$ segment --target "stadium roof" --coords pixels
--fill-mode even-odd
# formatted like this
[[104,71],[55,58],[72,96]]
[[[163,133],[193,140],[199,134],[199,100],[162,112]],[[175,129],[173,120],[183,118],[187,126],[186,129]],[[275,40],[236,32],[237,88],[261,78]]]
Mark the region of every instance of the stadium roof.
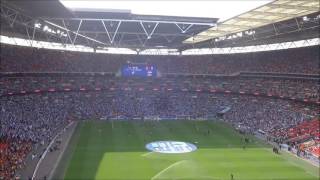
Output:
[[242,13],[250,10],[267,3],[268,3],[274,0],[251,0],[247,1],[231,0],[226,1],[220,0],[211,1],[205,0],[190,1],[174,0],[153,0],[149,1],[141,0],[59,0],[63,5],[73,11],[85,10],[94,11],[101,11],[101,10],[118,12],[117,11],[127,12],[132,14],[147,15],[171,16],[190,17],[197,17],[214,18],[218,18],[220,21],[225,20]]
[[[87,46],[95,49],[116,48],[129,48],[136,52],[148,49],[177,49],[181,51],[188,49],[199,48],[218,48],[247,46],[286,42],[317,38],[319,37],[319,11],[315,11],[319,6],[316,0],[291,0],[263,1],[262,6],[250,6],[255,9],[245,13],[237,12],[231,8],[230,4],[237,9],[234,3],[240,1],[228,1],[229,7],[219,8],[226,12],[235,11],[234,17],[218,22],[218,18],[227,19],[227,16],[208,17],[204,18],[204,14],[195,17],[171,16],[175,14],[160,15],[157,12],[156,15],[144,15],[148,13],[142,13],[126,9],[117,9],[113,8],[109,9],[101,8],[70,9],[65,7],[59,0],[44,1],[1,0],[1,35],[6,36],[27,39],[31,42],[36,41],[43,41],[57,43],[74,46]],[[202,8],[201,3],[197,3],[200,7],[193,5],[193,12],[197,12],[208,9],[212,11],[218,7],[219,1],[199,1],[202,2],[209,2],[217,5],[217,7],[206,5]],[[180,7],[174,9],[189,9],[184,6],[189,1],[181,2]]]
[[314,13],[319,11],[319,0],[277,0],[272,2],[234,17],[219,23],[214,27],[199,33],[196,35],[185,40],[184,43],[196,43],[223,36],[230,34],[244,31],[257,28],[266,25],[286,20],[291,19],[305,15]]

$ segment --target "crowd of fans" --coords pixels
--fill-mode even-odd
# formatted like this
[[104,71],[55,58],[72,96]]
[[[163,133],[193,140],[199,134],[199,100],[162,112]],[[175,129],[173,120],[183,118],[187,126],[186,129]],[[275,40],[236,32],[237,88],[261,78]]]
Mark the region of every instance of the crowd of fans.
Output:
[[[16,167],[20,167],[24,164],[22,160],[31,149],[30,143],[34,147],[40,147],[49,143],[56,133],[71,120],[76,119],[135,119],[160,118],[164,119],[179,118],[185,119],[190,118],[194,119],[199,118],[207,119],[215,116],[224,109],[229,108],[231,109],[224,114],[224,119],[235,126],[243,128],[250,132],[260,130],[271,133],[280,128],[288,128],[296,125],[317,115],[318,111],[317,106],[311,106],[306,109],[304,104],[294,103],[290,101],[260,97],[216,94],[189,92],[173,92],[128,90],[130,91],[120,91],[106,92],[102,91],[84,92],[53,93],[43,94],[32,94],[21,96],[14,96],[2,97],[1,102],[1,138],[18,146],[14,149],[6,150],[6,155],[4,161],[14,163],[3,163],[1,169],[4,169],[3,177],[12,177],[13,173],[12,166]],[[9,144],[9,148],[14,147]]]
[[26,157],[31,150],[32,149],[32,145],[30,142],[17,139],[14,139],[10,137],[6,138],[7,137],[0,137],[0,179],[4,179],[4,180],[8,179],[12,179],[14,177],[17,170],[22,168],[26,166],[24,162],[25,157]]
[[281,140],[281,141],[285,141],[289,143],[294,142],[304,141],[308,140],[312,137],[317,137],[319,141],[320,135],[319,119],[316,118],[310,121],[307,121],[300,123],[296,126],[288,128],[280,129],[274,132],[274,135],[282,139]]
[[261,78],[242,78],[238,77],[232,78],[202,78],[184,77],[148,79],[130,79],[111,77],[96,77],[92,76],[80,77],[51,77],[47,77],[3,78],[0,81],[0,86],[4,87],[0,91],[0,95],[5,95],[9,93],[13,93],[41,91],[47,91],[53,88],[56,90],[63,90],[67,89],[72,90],[78,90],[82,88],[94,90],[95,88],[108,89],[111,87],[117,90],[139,89],[139,88],[165,90],[169,89],[181,91],[182,90],[197,91],[208,91],[213,90],[222,92],[229,91],[239,93],[239,92],[250,94],[258,93],[270,96],[281,97],[286,97],[301,100],[315,102],[319,101],[319,85],[316,80],[289,79]]
[[301,152],[306,152],[312,154],[316,157],[320,158],[320,118],[318,117],[317,117],[309,121],[304,121],[294,126],[287,128],[282,127],[276,130],[272,133],[275,138],[277,142],[285,143],[290,145]]
[[260,129],[266,132],[271,132],[276,129],[289,127],[317,115],[318,111],[317,106],[310,106],[305,110],[303,103],[298,106],[293,106],[297,103],[279,99],[273,99],[261,97],[229,95],[188,92],[162,92],[131,90],[129,91],[99,92],[78,92],[60,93],[36,94],[21,96],[14,96],[4,97],[1,104],[2,112],[0,117],[3,120],[1,124],[2,133],[9,137],[43,144],[49,141],[60,128],[66,125],[68,119],[82,119],[119,117],[131,119],[135,117],[143,118],[144,117],[157,116],[161,118],[191,117],[196,118],[202,117],[215,116],[218,112],[227,107],[232,108],[225,115],[226,120],[238,122],[254,131]]
[[[316,80],[305,78],[300,79],[261,77],[201,77],[183,76],[171,77],[170,75],[159,78],[143,79],[120,78],[113,75],[107,76],[71,76],[62,74],[58,76],[45,75],[29,77],[0,77],[0,179],[10,179],[14,177],[17,169],[24,167],[24,158],[35,149],[42,148],[48,144],[57,133],[71,121],[85,119],[210,119],[219,115],[227,122],[238,128],[251,132],[262,131],[283,141],[288,140],[289,136],[282,135],[291,129],[319,116],[319,107],[314,103],[319,103],[319,85]],[[174,73],[207,74],[234,74],[242,71],[288,73],[319,74],[318,63],[319,56],[317,47],[310,47],[290,50],[228,55],[178,56],[155,56],[111,55],[92,53],[68,52],[5,45],[1,45],[1,57],[0,72],[109,72],[116,73],[126,61],[148,63],[156,65],[162,74]],[[319,132],[319,128],[311,138],[317,143]],[[295,99],[314,102],[310,104],[288,100]],[[252,96],[252,94],[264,94],[265,96]],[[287,137],[282,140],[278,137]],[[314,146],[304,146],[309,148]]]
[[260,72],[295,73],[315,74],[319,74],[319,48],[318,46],[295,49],[284,50],[265,52],[219,55],[183,56],[149,56],[127,55],[118,55],[78,52],[67,52],[56,50],[51,50],[5,45],[1,45],[1,67],[0,71],[5,72],[117,72],[123,64],[129,61],[137,63],[149,63],[157,66],[159,71],[164,74],[169,73],[211,74],[233,74],[241,71]]
[[33,96],[26,96],[22,98],[15,97],[10,100],[6,99],[1,99],[1,111],[0,115],[1,123],[0,141],[2,145],[1,152],[1,158],[3,162],[0,167],[1,171],[0,175],[0,179],[10,179],[14,177],[16,169],[24,167],[24,158],[30,153],[32,149],[36,150],[41,148],[44,149],[60,129],[65,126],[68,122],[65,112],[61,112],[61,107],[55,103],[53,99],[47,100],[37,98]]

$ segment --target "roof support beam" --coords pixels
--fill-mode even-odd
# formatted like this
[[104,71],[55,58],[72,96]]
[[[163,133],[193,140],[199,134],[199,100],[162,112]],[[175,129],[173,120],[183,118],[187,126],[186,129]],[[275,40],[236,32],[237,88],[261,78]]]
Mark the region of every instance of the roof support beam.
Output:
[[13,26],[15,22],[18,15],[19,14],[15,14],[13,19],[11,23],[10,22],[10,26]]
[[245,28],[251,28],[251,26],[241,25],[227,24],[218,24],[217,26],[218,28],[223,27],[238,28],[242,29]]
[[[295,0],[286,0],[282,2],[281,0],[272,2],[253,10],[247,12],[235,17],[218,24],[218,28],[219,26],[221,31],[221,29],[229,30],[230,34],[257,28],[269,25],[273,26],[274,33],[278,35],[279,31],[275,26],[274,23],[280,23],[287,20],[297,18],[301,16],[311,14],[319,11],[319,3],[317,3],[317,0],[301,0],[297,1],[298,3],[295,2],[296,5],[290,5]],[[185,43],[195,43],[202,42],[207,40],[207,38],[202,38],[201,36],[206,34],[210,30],[215,28],[210,28],[209,30],[198,33],[193,38],[189,38],[183,41]],[[229,34],[217,33],[216,34],[212,33],[208,38],[215,38],[221,36],[227,35]],[[297,22],[298,29],[305,29],[303,26],[299,25],[299,22]],[[296,29],[296,26],[286,25],[290,28]],[[234,23],[240,26],[236,28],[236,26],[232,27]],[[268,12],[270,8],[274,12]],[[277,4],[280,1],[284,4]],[[225,26],[231,28],[222,28]],[[245,26],[240,25],[244,24]]]
[[148,38],[147,38],[143,41],[140,36],[140,35],[137,34],[137,37],[139,41],[140,42],[142,47],[145,47],[146,41],[147,43]]
[[136,34],[137,38],[141,44],[142,46],[143,44],[143,42],[138,34],[137,35]]
[[[24,35],[28,36],[29,41],[31,46],[33,46],[35,36],[36,32],[37,32],[46,36],[47,38],[48,34],[57,38],[62,38],[62,37],[56,34],[51,33],[44,31],[41,29],[36,27],[35,24],[39,22],[39,20],[22,13],[10,7],[5,5],[5,3],[0,3],[1,9],[0,14],[7,20],[9,25],[12,25],[9,27],[13,28],[13,25],[16,24],[22,25],[26,30]],[[10,16],[7,16],[6,13],[10,13]],[[32,38],[31,35],[31,29],[32,31]],[[14,17],[16,19],[13,21]]]
[[78,33],[82,24],[82,20],[80,20],[79,25],[77,29],[76,34],[72,42],[72,44],[73,46],[75,42],[78,35]]
[[[72,42],[72,41],[71,37],[68,30],[67,32],[66,30],[67,34],[67,35],[70,41],[71,44]],[[64,26],[65,29],[69,29],[66,27],[65,21],[63,19],[62,22]]]
[[[69,33],[69,32],[74,34],[78,34],[78,36],[89,39],[90,40],[100,44],[107,45],[107,44],[97,40],[81,34],[79,33],[77,33],[68,29],[69,28],[66,28],[64,21],[63,19],[62,23],[63,22],[65,27],[62,27],[56,24],[46,20],[43,21],[53,26],[61,29],[67,32],[68,35]],[[70,36],[69,39],[70,37],[70,42],[72,42]]]
[[6,13],[6,15],[7,17],[16,16],[18,13],[15,11],[10,12],[9,9]]
[[[163,36],[171,36],[184,37],[188,36],[187,34],[177,33],[162,33],[158,32],[155,34]],[[80,29],[79,33],[86,34],[104,34],[107,32],[103,31],[83,31],[83,30],[81,31]],[[118,34],[134,35],[138,34],[141,35],[145,35],[145,34],[144,30],[143,32],[131,32],[123,31],[119,32],[118,30]]]
[[11,28],[12,27],[13,27],[14,24],[17,19],[17,18],[19,15],[20,14],[16,11],[12,11],[12,12],[10,15],[9,8],[7,12],[1,8],[1,15],[5,17]]
[[122,46],[121,45],[122,40],[125,35],[126,34],[122,34],[121,33],[120,38],[118,42],[118,46]]
[[120,26],[122,21],[118,21],[118,23],[115,31],[112,37],[111,36],[110,32],[105,24],[104,20],[101,20],[103,26],[106,32],[111,44],[113,44],[115,38],[118,32],[118,30]]
[[277,29],[275,25],[276,24],[272,24],[273,26],[274,31],[277,36],[278,33]]
[[140,24],[144,31],[147,37],[147,39],[151,39],[152,36],[155,30],[159,24],[159,22],[157,22],[150,33],[149,34],[145,27],[142,21],[141,20]]
[[268,23],[272,23],[272,21],[270,20],[263,19],[251,18],[247,18],[237,17],[235,18],[241,21],[255,22]]
[[211,33],[209,32],[213,32],[223,34],[228,34],[233,32],[231,31],[225,31],[218,28],[217,30],[211,30],[211,29],[205,32]]
[[183,27],[179,27],[181,26],[177,23],[174,24],[181,30],[181,33],[185,33],[194,25],[192,24],[188,24],[185,28],[184,25],[186,24],[183,24]]
[[256,15],[260,15],[271,16],[275,16],[286,17],[292,15],[288,13],[275,12],[271,12],[259,11],[252,11],[250,12],[249,13],[249,14]]
[[36,31],[36,28],[33,28],[32,41],[32,46],[33,44]]
[[292,9],[302,10],[315,11],[315,12],[319,11],[319,7],[315,6],[300,6],[302,5],[296,6],[292,5],[278,4],[268,4],[265,6],[272,8],[277,8]]
[[[29,16],[5,3],[1,3],[1,16],[8,21],[7,27],[11,24],[20,24],[28,27],[28,32],[23,32],[26,37],[29,33],[29,39],[33,39],[37,40],[38,36],[38,33],[52,36],[53,41],[58,41],[62,40],[64,44],[76,44],[85,38],[84,43],[89,40],[92,45],[110,46],[112,43],[116,46],[120,39],[121,44],[127,43],[127,34],[140,34],[140,37],[145,45],[146,47],[150,43],[156,43],[146,40],[157,36],[168,36],[169,39],[172,36],[181,38],[190,37],[187,32],[188,32],[196,26],[202,26],[211,27],[216,25],[216,18],[201,20],[194,19],[196,22],[186,19],[168,19],[154,18],[146,19],[140,18],[132,19],[120,18],[114,19],[110,18],[106,19],[94,18],[58,18],[40,17],[38,18]],[[122,28],[117,30],[115,32],[116,24],[115,22],[113,28],[106,22],[107,20],[112,21],[116,21],[122,20],[127,23],[137,23],[139,27],[141,22],[143,23],[142,28],[135,32],[123,32]],[[104,28],[100,29],[101,34],[96,38],[90,34],[94,33],[97,34],[99,33],[85,31],[84,26],[90,23],[101,24],[101,20],[105,20],[105,24],[109,35],[107,39],[103,40],[102,32],[105,38],[107,32]],[[179,25],[181,29],[177,31],[167,32],[158,32],[159,26],[161,24],[170,24],[174,26]],[[42,28],[46,25],[53,31],[47,31]],[[34,28],[37,33],[34,39],[32,31]],[[64,33],[56,33],[59,30]],[[34,47],[35,42],[31,41]],[[72,22],[68,22],[75,20],[75,24]],[[40,25],[35,26],[35,22]],[[146,26],[151,23],[151,27]],[[164,38],[162,42],[167,42]],[[91,30],[96,31],[93,27]]]
[[31,39],[27,25],[26,27],[25,25],[26,31],[30,45],[32,48],[32,43],[30,39]]
[[27,35],[28,37],[29,42],[31,47],[33,47],[34,38],[35,34],[35,30],[37,29],[33,28],[32,37],[31,39],[29,32],[27,25],[26,27],[25,25]]
[[130,19],[113,19],[89,18],[44,18],[47,20],[63,20],[61,19],[68,20],[78,20],[78,21],[82,19],[82,20],[87,21],[102,21],[100,20],[107,21],[115,21],[130,22],[134,22],[141,23],[139,22],[148,23],[153,23],[170,24],[185,24],[202,25],[212,26],[216,25],[216,23],[212,23],[196,22],[177,21],[173,21],[155,20],[148,20]]
[[299,23],[297,18],[295,18],[296,24],[299,30],[300,28],[301,30],[301,27]]
[[[13,24],[13,15],[17,15],[15,20],[14,23],[18,23],[24,26],[35,29],[39,32],[45,34],[45,35],[50,34],[50,36],[54,36],[58,38],[62,38],[57,35],[46,32],[45,32],[40,29],[35,28],[33,22],[38,22],[36,21],[41,20],[42,24],[46,23],[67,33],[66,44],[69,39],[70,43],[76,42],[75,41],[77,36],[79,36],[91,41],[97,43],[104,45],[108,45],[107,44],[96,39],[92,38],[89,37],[80,33],[80,27],[81,25],[78,26],[78,32],[75,32],[71,30],[66,27],[65,21],[70,19],[59,18],[57,19],[61,20],[63,25],[61,26],[50,21],[51,20],[43,19],[36,19],[25,14],[23,14],[16,10],[6,5],[6,3],[1,3],[0,5],[1,9],[0,14],[5,17],[6,20],[8,20],[9,24]],[[74,39],[72,40],[70,34],[71,36],[71,33],[75,35]],[[78,18],[79,21],[83,20],[84,19]],[[10,17],[8,17],[9,12],[10,13]]]

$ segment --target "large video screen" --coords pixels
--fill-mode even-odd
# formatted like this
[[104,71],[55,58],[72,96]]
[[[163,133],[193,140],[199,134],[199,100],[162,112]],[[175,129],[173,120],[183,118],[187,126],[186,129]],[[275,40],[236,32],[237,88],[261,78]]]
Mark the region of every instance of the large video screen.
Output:
[[124,77],[156,77],[157,75],[157,71],[156,67],[152,65],[142,64],[137,64],[131,65],[133,64],[127,64],[129,65],[124,65],[121,70],[121,75]]

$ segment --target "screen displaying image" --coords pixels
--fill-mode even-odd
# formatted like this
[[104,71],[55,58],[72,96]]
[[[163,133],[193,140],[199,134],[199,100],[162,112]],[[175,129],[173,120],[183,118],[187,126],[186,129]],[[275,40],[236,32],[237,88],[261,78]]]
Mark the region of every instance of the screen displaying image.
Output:
[[157,76],[157,72],[156,67],[152,65],[148,65],[144,64],[134,65],[129,64],[122,67],[121,72],[122,76],[127,77],[155,77]]

